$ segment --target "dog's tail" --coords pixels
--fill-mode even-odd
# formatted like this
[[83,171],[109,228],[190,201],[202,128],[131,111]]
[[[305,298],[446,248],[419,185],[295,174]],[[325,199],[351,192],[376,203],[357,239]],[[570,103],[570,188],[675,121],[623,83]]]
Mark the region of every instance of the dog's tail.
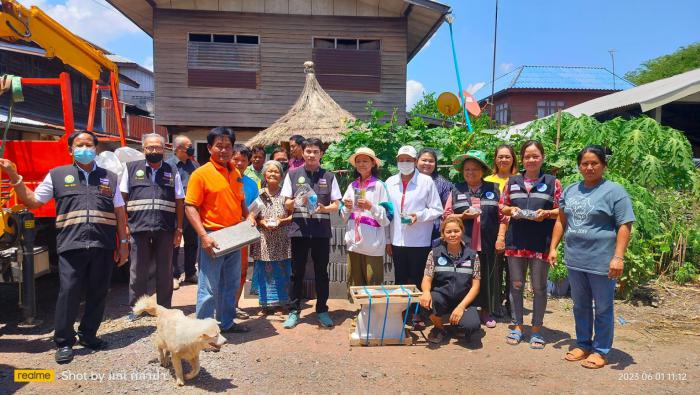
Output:
[[150,296],[145,295],[139,298],[133,308],[133,313],[138,316],[144,313],[154,316],[158,316],[161,311],[166,309],[165,308],[157,304],[155,296],[156,295]]

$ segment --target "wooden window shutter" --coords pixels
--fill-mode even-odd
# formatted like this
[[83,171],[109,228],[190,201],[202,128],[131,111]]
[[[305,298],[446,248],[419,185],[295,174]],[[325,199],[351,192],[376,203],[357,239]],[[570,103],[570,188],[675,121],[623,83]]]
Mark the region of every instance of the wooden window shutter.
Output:
[[236,43],[233,35],[213,35],[213,40],[209,42],[204,41],[202,34],[191,34],[188,44],[188,86],[257,89],[260,69],[260,46],[256,36],[245,36],[250,43]]

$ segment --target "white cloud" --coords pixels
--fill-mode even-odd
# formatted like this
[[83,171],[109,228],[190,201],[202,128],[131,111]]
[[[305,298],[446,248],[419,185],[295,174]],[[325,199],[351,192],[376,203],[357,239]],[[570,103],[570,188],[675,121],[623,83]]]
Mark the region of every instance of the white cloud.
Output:
[[414,80],[408,80],[406,84],[406,110],[410,110],[422,97],[425,91],[425,89],[422,83],[418,81]]
[[48,4],[47,0],[19,0],[23,5],[28,6],[35,5],[76,35],[103,47],[125,35],[138,32],[139,28],[103,0],[63,0],[61,4]]
[[485,86],[486,82],[482,82],[484,81],[475,83],[471,84],[468,84],[467,89],[466,87],[467,92],[468,92],[473,95],[484,86]]
[[500,71],[504,73],[506,73],[512,70],[513,68],[513,64],[511,63],[501,63],[499,67]]
[[154,64],[153,63],[154,61],[153,56],[148,56],[142,63],[143,67],[151,71],[153,71]]

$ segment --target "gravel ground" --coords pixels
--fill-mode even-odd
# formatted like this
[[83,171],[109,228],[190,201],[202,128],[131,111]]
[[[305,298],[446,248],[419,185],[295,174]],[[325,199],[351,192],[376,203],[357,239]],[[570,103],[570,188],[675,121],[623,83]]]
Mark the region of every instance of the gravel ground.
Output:
[[[336,327],[331,330],[318,328],[313,312],[312,302],[304,312],[301,324],[293,330],[282,329],[282,316],[258,317],[257,300],[247,299],[241,304],[253,317],[245,321],[252,331],[243,335],[225,335],[230,342],[219,352],[201,353],[201,375],[180,388],[176,386],[172,370],[160,367],[150,337],[154,331],[155,319],[150,317],[131,322],[125,321],[127,286],[115,283],[111,291],[106,319],[98,334],[111,343],[108,351],[94,352],[77,345],[75,361],[67,365],[58,365],[53,361],[52,314],[55,292],[51,276],[40,280],[41,290],[39,308],[44,324],[34,329],[18,328],[19,312],[14,307],[18,301],[7,288],[0,289],[3,296],[0,335],[0,393],[82,393],[95,394],[237,392],[244,393],[403,393],[567,393],[700,393],[699,322],[699,288],[675,288],[663,297],[658,308],[617,302],[615,344],[608,367],[593,372],[561,359],[572,343],[573,320],[570,299],[550,299],[543,334],[549,343],[544,350],[530,350],[526,342],[516,346],[505,345],[504,337],[508,331],[508,323],[499,323],[495,329],[486,329],[468,341],[453,338],[438,348],[429,347],[420,333],[414,334],[414,346],[350,347],[348,340],[355,306],[343,300],[332,300],[329,305]],[[54,369],[57,380],[51,383],[14,383],[12,371],[21,368]],[[196,286],[187,285],[175,292],[173,305],[193,314]],[[695,301],[680,317],[672,306],[688,306],[688,300]],[[690,323],[679,328],[677,321]]]

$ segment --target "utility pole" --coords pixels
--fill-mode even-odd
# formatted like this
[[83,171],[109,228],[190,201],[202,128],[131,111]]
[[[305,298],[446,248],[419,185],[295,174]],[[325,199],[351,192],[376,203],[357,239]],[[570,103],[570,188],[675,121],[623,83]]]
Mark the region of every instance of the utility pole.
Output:
[[495,74],[496,60],[497,38],[498,12],[498,0],[496,0],[494,32],[493,54],[492,61],[492,82],[491,95],[489,99],[490,108],[489,112],[492,120],[493,120],[495,116],[494,109],[494,104],[493,100],[495,91]]
[[615,65],[615,60],[614,55],[616,51],[615,49],[611,49],[607,52],[609,52],[612,60],[612,64],[613,82],[613,89],[616,90],[616,84]]

